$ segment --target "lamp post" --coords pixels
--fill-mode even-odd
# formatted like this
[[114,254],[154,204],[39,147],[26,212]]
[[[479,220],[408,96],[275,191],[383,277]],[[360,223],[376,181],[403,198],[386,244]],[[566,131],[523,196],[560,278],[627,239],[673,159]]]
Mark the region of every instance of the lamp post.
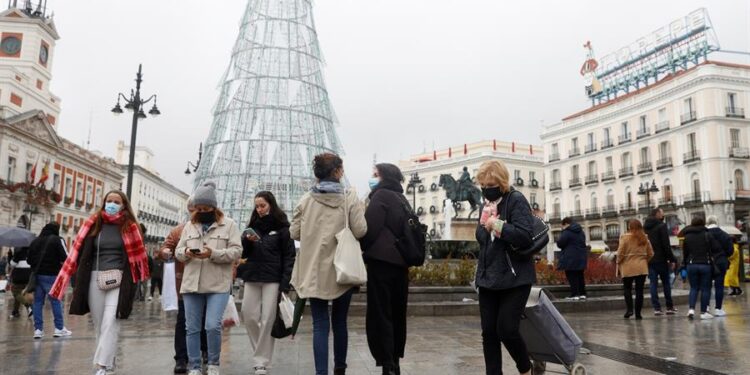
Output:
[[143,106],[153,100],[154,102],[152,107],[148,113],[155,117],[161,114],[156,104],[157,95],[152,95],[144,101],[139,90],[142,82],[142,66],[140,63],[136,77],[136,90],[131,90],[130,99],[122,93],[118,93],[117,103],[111,112],[118,116],[124,112],[120,105],[120,99],[124,99],[125,103],[124,108],[130,110],[133,114],[131,132],[130,150],[128,167],[127,186],[126,193],[128,198],[131,199],[135,151],[136,143],[137,126],[140,119],[146,119],[147,115],[143,110]]
[[33,219],[33,215],[39,213],[38,208],[35,204],[29,203],[25,203],[24,205],[23,212],[28,215],[27,227],[26,228],[27,230],[31,230],[31,226]]
[[660,191],[658,187],[655,184],[655,180],[653,180],[649,187],[649,183],[647,182],[641,184],[637,193],[639,195],[645,195],[647,202],[647,210],[650,211],[651,207],[651,193],[655,193]]
[[413,172],[415,173],[411,174],[410,179],[408,183],[408,188],[409,186],[412,190],[413,198],[413,204],[412,208],[415,212],[416,210],[416,195],[417,187],[422,181],[423,180],[419,178],[418,172]]
[[[202,143],[200,143],[199,147],[198,158],[198,159],[195,164],[190,161],[187,162],[187,167],[185,171],[185,175],[189,175],[192,173],[196,172],[200,164],[202,157]],[[192,172],[191,170],[192,167]]]

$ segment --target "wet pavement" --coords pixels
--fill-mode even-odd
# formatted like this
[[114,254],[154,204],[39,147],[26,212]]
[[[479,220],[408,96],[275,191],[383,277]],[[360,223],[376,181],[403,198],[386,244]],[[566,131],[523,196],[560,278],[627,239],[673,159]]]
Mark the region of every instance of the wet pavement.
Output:
[[[579,362],[586,366],[589,374],[626,375],[651,374],[750,374],[750,304],[744,296],[734,299],[729,297],[724,307],[729,316],[708,321],[687,321],[687,306],[680,306],[679,315],[656,317],[648,312],[642,321],[624,320],[619,312],[565,314],[567,318],[593,354],[579,356]],[[0,296],[0,374],[89,374],[94,350],[93,326],[87,317],[66,316],[66,326],[74,332],[71,338],[53,339],[49,307],[46,311],[45,339],[36,341],[32,339],[33,323],[26,319],[7,319],[10,311],[4,293]],[[484,374],[478,316],[460,317],[410,317],[406,359],[402,363],[402,373],[411,375],[456,374]],[[122,327],[117,363],[117,374],[172,374],[174,313],[161,312],[159,301],[136,303],[134,314]],[[277,341],[273,367],[269,373],[274,375],[313,374],[310,318],[305,318],[297,338]],[[249,374],[251,365],[248,339],[242,326],[225,331],[222,348],[222,374]],[[350,317],[349,375],[380,374],[369,353],[364,332],[364,318]],[[504,371],[508,374],[518,373],[504,351]],[[567,373],[562,366],[549,364],[547,373]]]

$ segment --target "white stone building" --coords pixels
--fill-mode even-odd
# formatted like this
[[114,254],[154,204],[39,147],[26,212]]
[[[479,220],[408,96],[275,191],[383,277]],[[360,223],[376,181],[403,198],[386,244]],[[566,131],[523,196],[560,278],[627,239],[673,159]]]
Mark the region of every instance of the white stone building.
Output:
[[[716,215],[724,225],[734,225],[735,219],[746,216],[750,207],[750,123],[744,111],[750,106],[750,66],[708,61],[687,70],[670,75],[651,85],[567,117],[560,123],[545,128],[541,136],[546,156],[545,164],[547,213],[553,224],[553,234],[560,234],[559,220],[566,216],[574,217],[582,224],[590,241],[601,240],[616,241],[626,229],[625,222],[631,218],[646,218],[650,207],[661,206],[665,211],[670,228],[674,234],[688,223],[694,215]],[[638,191],[642,184],[654,185],[660,191],[650,193],[650,202]]]

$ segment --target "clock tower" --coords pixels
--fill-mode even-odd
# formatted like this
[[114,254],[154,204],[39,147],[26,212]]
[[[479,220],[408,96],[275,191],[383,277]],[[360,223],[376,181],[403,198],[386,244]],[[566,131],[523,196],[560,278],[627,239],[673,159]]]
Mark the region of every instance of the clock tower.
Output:
[[48,13],[46,0],[35,2],[28,0],[11,0],[7,10],[0,12],[0,118],[6,118],[33,110],[40,110],[44,112],[50,124],[55,128],[60,112],[60,99],[49,91],[49,85],[52,78],[51,70],[54,57],[54,48],[59,36],[52,17]]

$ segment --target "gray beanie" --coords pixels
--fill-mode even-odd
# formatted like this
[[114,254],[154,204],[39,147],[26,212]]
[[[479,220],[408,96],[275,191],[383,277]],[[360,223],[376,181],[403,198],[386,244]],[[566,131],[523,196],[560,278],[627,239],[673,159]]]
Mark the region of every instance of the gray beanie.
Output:
[[193,194],[192,198],[192,202],[194,206],[200,205],[204,205],[216,208],[217,206],[217,200],[215,191],[216,187],[214,182],[209,181],[204,183],[200,186],[196,188]]

